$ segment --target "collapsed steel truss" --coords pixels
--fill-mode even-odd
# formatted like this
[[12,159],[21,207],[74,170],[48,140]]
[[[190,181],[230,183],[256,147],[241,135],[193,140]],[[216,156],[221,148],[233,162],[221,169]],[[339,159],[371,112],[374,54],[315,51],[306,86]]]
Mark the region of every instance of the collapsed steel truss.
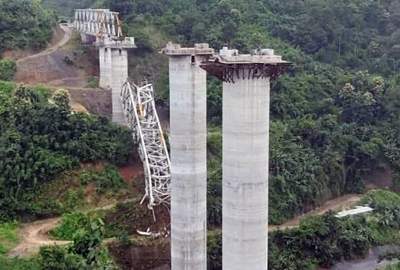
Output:
[[153,87],[151,84],[145,84],[142,86],[138,86],[130,82],[126,82],[123,86],[121,92],[121,98],[125,116],[128,124],[132,131],[134,139],[139,145],[139,154],[144,166],[145,176],[145,195],[142,202],[148,198],[148,206],[151,210],[155,205],[165,204],[169,204],[170,200],[170,181],[171,177],[170,168],[170,161],[168,151],[155,105]]
[[122,32],[121,23],[118,16],[120,14],[117,12],[113,12],[107,9],[75,9],[75,18],[74,25],[77,30],[82,33],[95,36],[101,38],[109,37],[115,39],[122,38]]

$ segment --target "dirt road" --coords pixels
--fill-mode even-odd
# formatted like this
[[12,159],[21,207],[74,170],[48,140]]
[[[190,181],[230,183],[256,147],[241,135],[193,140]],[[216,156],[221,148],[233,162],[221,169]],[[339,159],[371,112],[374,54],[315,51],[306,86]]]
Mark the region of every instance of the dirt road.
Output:
[[[61,217],[52,218],[41,220],[30,223],[23,224],[19,233],[20,237],[20,243],[13,249],[8,253],[8,256],[13,257],[27,257],[37,253],[42,246],[61,245],[65,245],[71,242],[67,241],[52,240],[49,236],[49,232],[56,227],[61,220]],[[91,210],[89,211],[108,210],[113,208],[119,203],[127,203],[135,201],[134,199],[128,199],[121,202],[118,202],[100,207]]]
[[60,24],[59,26],[64,33],[63,37],[57,42],[50,47],[45,50],[33,55],[26,57],[17,60],[17,65],[32,59],[42,57],[50,54],[55,51],[64,46],[68,43],[71,38],[72,34],[72,29],[65,24]]
[[54,228],[60,220],[60,218],[53,218],[51,219],[42,220],[27,224],[24,224],[20,232],[21,242],[14,249],[10,251],[8,255],[11,257],[16,257],[29,256],[34,254],[38,252],[41,246],[58,245],[64,245],[70,242],[66,241],[58,241],[49,239],[48,232]]
[[[62,218],[54,218],[42,220],[31,223],[23,224],[20,233],[21,241],[8,255],[12,257],[25,257],[37,253],[42,246],[57,245],[64,245],[70,243],[69,241],[63,241],[51,240],[48,234],[48,232],[55,228]],[[306,214],[298,216],[291,220],[279,226],[269,226],[269,232],[281,229],[288,229],[297,227],[300,223],[300,220],[306,216],[313,215],[321,215],[331,210],[336,211],[347,208],[360,201],[362,195],[354,194],[347,195],[328,201],[320,207]],[[113,208],[116,204],[111,204],[94,210],[104,210]],[[128,200],[124,202],[129,202],[133,200]]]
[[363,195],[357,194],[351,194],[345,195],[325,202],[322,206],[315,209],[305,214],[297,216],[281,225],[273,225],[268,227],[268,231],[270,232],[278,230],[281,230],[295,228],[299,226],[301,219],[302,219],[308,216],[315,215],[321,215],[330,211],[340,211],[350,207],[360,201]]
[[87,75],[84,69],[80,68],[80,64],[75,65],[71,62],[74,57],[74,52],[65,48],[65,45],[72,39],[72,29],[65,24],[60,24],[58,32],[59,39],[44,51],[17,60],[17,71],[15,77],[16,81],[19,82],[29,84],[40,84],[42,83],[47,85],[60,86],[84,87],[87,83]]

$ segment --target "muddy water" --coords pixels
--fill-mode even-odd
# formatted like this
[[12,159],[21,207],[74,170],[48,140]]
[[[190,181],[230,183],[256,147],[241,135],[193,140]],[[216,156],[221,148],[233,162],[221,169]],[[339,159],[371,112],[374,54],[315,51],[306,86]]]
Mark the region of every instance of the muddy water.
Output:
[[395,252],[400,252],[400,246],[379,246],[381,247],[376,247],[372,249],[367,257],[363,259],[343,262],[337,264],[329,270],[374,270],[383,268],[393,262],[385,260],[379,262],[379,257],[385,254]]

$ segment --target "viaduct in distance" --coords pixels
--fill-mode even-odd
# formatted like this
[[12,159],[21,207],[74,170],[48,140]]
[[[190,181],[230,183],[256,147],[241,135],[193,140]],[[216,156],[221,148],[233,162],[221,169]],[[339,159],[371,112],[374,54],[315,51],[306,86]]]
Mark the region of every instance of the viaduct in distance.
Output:
[[[223,173],[222,186],[223,224],[222,228],[223,242],[223,270],[266,270],[268,266],[268,180],[270,81],[276,78],[286,70],[289,64],[270,49],[257,50],[252,54],[241,54],[236,50],[231,50],[225,47],[217,53],[206,44],[197,44],[189,49],[176,44],[169,43],[162,51],[169,59],[170,105],[170,160],[160,126],[152,95],[154,95],[151,85],[137,86],[128,82],[128,50],[135,48],[134,38],[123,36],[118,13],[105,9],[80,9],[75,12],[74,28],[81,33],[82,41],[96,45],[99,49],[100,87],[112,89],[112,120],[117,123],[131,126],[134,138],[140,142],[139,151],[145,168],[146,184],[146,196],[149,200],[149,208],[161,204],[170,204],[171,212],[171,270],[207,270],[207,254],[206,250],[207,230],[206,200],[207,186],[207,112],[207,74],[214,76],[223,82],[223,121],[222,126],[223,148]],[[147,97],[147,102],[143,103],[143,97]]]

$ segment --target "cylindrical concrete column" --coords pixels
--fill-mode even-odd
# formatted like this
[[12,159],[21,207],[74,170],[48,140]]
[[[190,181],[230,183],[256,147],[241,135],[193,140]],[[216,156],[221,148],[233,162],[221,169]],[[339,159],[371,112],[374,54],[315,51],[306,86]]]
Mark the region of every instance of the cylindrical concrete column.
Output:
[[270,83],[268,78],[264,79],[244,78],[235,73],[233,82],[223,82],[223,89],[223,270],[267,270],[267,229],[268,219],[268,171],[269,137],[269,105]]
[[111,49],[111,54],[112,66],[111,65],[112,72],[111,79],[112,101],[112,120],[114,123],[125,124],[125,120],[122,106],[120,94],[121,92],[121,88],[128,78],[128,49]]
[[198,64],[201,60],[200,56],[183,55],[170,57],[169,71],[170,89],[170,118],[171,172],[171,256],[172,270],[206,270],[207,266],[206,261],[207,256],[206,251],[206,201],[207,179],[206,144],[207,129],[206,122],[206,72],[200,68]]

